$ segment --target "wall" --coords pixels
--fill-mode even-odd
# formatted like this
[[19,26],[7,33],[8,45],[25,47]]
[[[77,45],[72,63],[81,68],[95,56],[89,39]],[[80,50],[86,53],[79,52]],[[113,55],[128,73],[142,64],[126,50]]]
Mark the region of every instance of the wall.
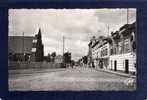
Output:
[[131,53],[127,53],[125,54],[111,55],[110,58],[109,62],[109,66],[108,69],[111,69],[111,60],[112,62],[112,68],[114,71],[114,62],[116,59],[117,63],[117,70],[125,71],[125,59],[128,59],[129,61],[129,71],[131,72],[135,72],[136,71],[136,67],[135,69],[134,65],[136,62],[136,55],[134,55]]
[[31,69],[44,68],[61,68],[62,67],[61,63],[55,64],[57,63],[51,63],[37,62],[8,62],[8,67],[9,71],[11,69]]

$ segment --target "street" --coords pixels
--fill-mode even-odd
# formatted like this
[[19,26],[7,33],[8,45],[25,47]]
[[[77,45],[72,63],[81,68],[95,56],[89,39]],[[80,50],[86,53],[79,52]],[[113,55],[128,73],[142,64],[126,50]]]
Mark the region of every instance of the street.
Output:
[[85,68],[77,67],[79,68],[75,68],[57,69],[53,69],[35,70],[14,70],[16,71],[9,70],[9,90],[12,91],[18,90],[19,91],[26,91],[30,90],[35,91],[49,91],[56,90],[60,91],[69,90],[73,91],[88,90],[135,90],[135,86],[127,86],[124,82],[129,79],[129,77],[125,77],[109,73],[103,71],[99,71],[91,68]]

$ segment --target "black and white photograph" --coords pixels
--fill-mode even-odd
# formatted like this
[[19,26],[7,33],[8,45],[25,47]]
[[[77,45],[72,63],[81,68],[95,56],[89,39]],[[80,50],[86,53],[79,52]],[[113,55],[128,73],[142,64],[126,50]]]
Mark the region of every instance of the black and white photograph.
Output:
[[8,15],[8,83],[8,87],[9,91],[135,91],[137,87],[136,74],[137,76],[136,55],[137,48],[136,43],[137,26],[136,17],[136,8],[101,8],[96,9],[9,9]]

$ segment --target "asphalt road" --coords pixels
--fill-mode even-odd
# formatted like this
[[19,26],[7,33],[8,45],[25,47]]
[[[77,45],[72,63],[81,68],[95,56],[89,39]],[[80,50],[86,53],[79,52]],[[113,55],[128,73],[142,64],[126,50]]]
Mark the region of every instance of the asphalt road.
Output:
[[73,91],[82,91],[86,90],[87,91],[97,90],[104,91],[102,90],[110,91],[115,90],[113,91],[122,90],[127,90],[131,91],[136,89],[136,86],[134,85],[127,85],[125,81],[131,78],[127,77],[120,76],[113,74],[88,68],[68,68],[66,69],[53,69],[35,70],[13,70],[9,71],[9,90],[12,91],[17,91],[15,90],[22,91],[66,91],[64,90]]

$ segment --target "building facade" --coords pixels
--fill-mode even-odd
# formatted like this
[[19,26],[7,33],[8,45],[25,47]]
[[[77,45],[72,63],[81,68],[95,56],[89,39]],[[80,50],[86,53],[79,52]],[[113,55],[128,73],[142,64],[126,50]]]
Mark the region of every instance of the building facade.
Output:
[[38,62],[43,61],[44,55],[44,46],[42,42],[42,39],[41,30],[39,27],[37,34],[35,34],[35,37],[32,41],[33,46],[32,47],[32,52],[31,61],[33,61]]
[[126,73],[135,73],[136,71],[136,45],[135,41],[136,27],[135,23],[131,24],[126,24],[119,29],[119,31],[112,33],[112,43],[110,48],[111,48],[110,58],[109,63],[110,63],[109,65],[109,69],[116,71],[122,71]]
[[95,41],[91,47],[92,47],[92,62],[94,66],[94,68],[107,68],[109,64],[109,60],[110,50],[110,42],[111,42],[109,38],[110,37],[101,36],[100,37],[96,39],[96,43]]
[[55,58],[55,63],[63,63],[63,56],[61,55],[57,55]]
[[108,37],[105,38],[105,40],[104,38],[100,47],[100,59],[99,64],[100,68],[103,68],[107,69],[109,65],[110,53],[110,49],[111,39]]
[[34,35],[36,36],[9,36],[8,39],[8,54],[9,58],[8,56],[9,59],[7,60],[12,61],[27,61],[38,62],[43,61],[44,53],[42,41],[41,33],[41,29],[39,27],[37,34]]
[[91,39],[88,45],[89,49],[88,57],[88,62],[95,68],[101,68],[108,69],[116,71],[121,71],[127,73],[136,73],[136,42],[135,44],[136,24],[134,23],[130,24],[126,24],[121,27],[118,31],[114,32],[111,33],[111,36],[106,37],[102,36],[98,37],[100,38],[95,38],[95,37]]

